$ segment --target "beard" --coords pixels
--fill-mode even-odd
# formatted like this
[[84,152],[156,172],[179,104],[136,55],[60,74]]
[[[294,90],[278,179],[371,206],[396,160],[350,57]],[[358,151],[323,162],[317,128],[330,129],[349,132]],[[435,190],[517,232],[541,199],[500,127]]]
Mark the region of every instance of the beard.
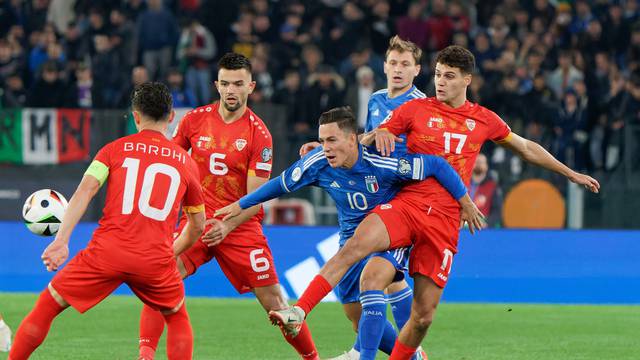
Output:
[[244,104],[245,103],[239,100],[237,100],[235,105],[230,105],[225,101],[222,102],[225,109],[230,112],[233,112],[237,110],[243,106]]

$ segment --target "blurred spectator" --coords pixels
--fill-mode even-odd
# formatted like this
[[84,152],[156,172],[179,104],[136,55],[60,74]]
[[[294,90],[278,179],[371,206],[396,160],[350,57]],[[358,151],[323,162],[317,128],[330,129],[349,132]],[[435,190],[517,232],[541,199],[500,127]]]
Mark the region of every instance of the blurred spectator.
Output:
[[24,3],[30,3],[29,5],[25,4],[19,4],[22,1],[18,1],[17,4],[14,4],[14,7],[17,11],[20,7],[25,6],[25,10],[24,17],[25,23],[24,23],[27,33],[43,28],[47,22],[48,2],[50,0],[24,0]]
[[120,93],[120,99],[118,102],[118,108],[124,109],[129,107],[130,103],[130,97],[135,87],[142,84],[150,81],[149,75],[147,69],[143,66],[137,66],[132,69],[130,79],[125,83],[127,84]]
[[182,30],[178,47],[177,57],[179,64],[181,70],[186,72],[186,81],[187,87],[193,91],[195,95],[197,104],[205,104],[210,102],[211,98],[211,87],[212,87],[210,62],[215,56],[217,52],[216,44],[212,34],[198,21],[194,19],[189,22],[189,25]]
[[369,67],[373,71],[376,81],[381,82],[385,79],[384,70],[384,61],[382,57],[374,54],[368,44],[361,44],[349,57],[341,62],[338,69],[340,74],[346,82],[352,82],[356,81],[356,70],[365,65]]
[[197,103],[196,98],[192,91],[184,85],[184,78],[181,72],[177,69],[169,69],[168,75],[167,82],[173,98],[173,106],[176,108],[193,108],[197,107]]
[[147,0],[148,9],[139,15],[137,27],[138,35],[138,45],[141,51],[143,64],[149,73],[150,79],[164,79],[172,61],[172,51],[177,42],[179,30],[176,23],[174,15],[171,12],[164,8],[162,0]]
[[623,16],[623,10],[620,4],[616,2],[611,2],[609,5],[607,17],[603,24],[603,28],[606,29],[604,36],[606,43],[610,44],[610,45],[613,50],[617,61],[621,55],[622,56],[628,47],[630,35],[630,25],[627,20]]
[[276,90],[272,99],[274,103],[285,105],[287,128],[296,133],[302,132],[305,136],[309,130],[309,123],[307,123],[313,119],[305,119],[304,103],[302,99],[303,95],[302,91],[300,73],[294,69],[290,69],[285,72],[284,80]]
[[389,40],[395,33],[395,28],[392,20],[389,15],[390,7],[389,2],[385,0],[375,2],[371,10],[370,21],[367,22],[371,39],[371,47],[373,52],[377,54],[381,54],[385,52],[389,42]]
[[0,39],[0,82],[4,81],[5,79],[14,74],[22,74],[22,66],[21,59],[14,57],[12,51],[10,44],[5,39]]
[[345,85],[344,81],[329,65],[320,65],[317,72],[310,75],[307,79],[307,84],[308,88],[305,92],[304,108],[305,112],[304,120],[307,123],[301,123],[300,128],[304,127],[311,137],[315,133],[316,121],[318,115],[332,108],[344,105],[343,92]]
[[136,57],[135,55],[137,47],[135,33],[135,27],[133,23],[122,9],[116,7],[111,10],[110,15],[110,23],[111,27],[109,33],[109,37],[111,45],[114,51],[118,56],[120,65],[126,68],[122,70],[127,72],[135,65]]
[[27,101],[26,105],[29,107],[44,108],[57,108],[65,106],[65,85],[61,79],[60,80],[58,65],[53,61],[48,61],[42,65],[42,69],[41,74],[27,94]]
[[12,74],[6,78],[2,96],[2,106],[6,108],[20,108],[25,106],[27,98],[27,92],[24,86],[24,82],[20,76],[16,74]]
[[87,109],[96,108],[104,108],[105,106],[101,92],[103,87],[97,86],[93,81],[91,68],[85,64],[79,64],[75,70],[73,79],[68,86],[66,98],[66,106],[72,108],[83,108]]
[[590,22],[595,19],[591,11],[591,8],[589,4],[586,0],[576,0],[574,5],[575,9],[575,15],[571,24],[570,29],[571,33],[575,34],[579,34],[585,32]]
[[253,57],[253,49],[259,39],[252,32],[252,27],[253,15],[247,12],[243,12],[232,26],[233,35],[226,37],[228,43],[227,47],[233,52],[239,53],[249,58]]
[[501,189],[497,183],[489,174],[489,169],[487,157],[483,153],[479,153],[477,157],[472,171],[472,175],[469,187],[469,194],[475,204],[485,217],[486,222],[484,227],[494,228],[500,226],[503,200],[503,194]]
[[354,1],[348,1],[343,4],[341,15],[335,20],[335,24],[329,33],[329,38],[332,43],[332,51],[324,54],[332,61],[338,62],[343,60],[353,52],[360,41],[361,37],[365,30],[365,18],[362,10]]
[[265,59],[261,57],[253,57],[251,61],[253,73],[253,79],[256,83],[256,87],[250,97],[253,102],[269,102],[274,92],[274,82],[272,77],[267,68],[267,63]]
[[74,1],[64,0],[49,0],[47,15],[47,22],[52,23],[55,27],[56,31],[60,34],[66,33],[69,24],[75,20],[74,5]]
[[95,85],[101,89],[102,100],[99,104],[105,107],[115,107],[121,95],[120,93],[124,77],[125,78],[127,70],[125,66],[121,66],[119,56],[113,49],[110,41],[107,35],[101,34],[95,36],[94,40],[96,52],[92,59],[91,65],[91,69],[93,73],[93,81]]
[[582,72],[580,71],[573,65],[572,60],[571,53],[567,51],[562,51],[558,57],[558,66],[554,71],[550,73],[546,80],[548,85],[554,92],[557,98],[562,98],[565,91],[572,86],[575,81],[579,80],[583,80],[584,77]]
[[556,138],[553,152],[556,158],[560,161],[575,169],[581,170],[585,169],[584,146],[587,140],[586,127],[586,109],[578,103],[577,95],[573,89],[569,89],[564,95],[561,108],[557,116],[554,125],[554,131]]
[[88,54],[88,50],[89,44],[83,36],[80,24],[71,21],[68,25],[63,37],[62,41],[64,45],[64,51],[69,61],[74,62],[82,61],[84,57]]
[[451,19],[447,13],[446,0],[431,0],[431,11],[426,20],[426,31],[428,34],[428,45],[427,49],[434,51],[440,50],[449,45],[450,43],[454,28],[454,25]]
[[425,8],[421,1],[413,1],[409,6],[406,16],[399,17],[396,24],[397,31],[397,35],[402,38],[413,42],[421,48],[426,49],[428,45],[429,35],[426,30],[427,24],[423,17]]
[[96,35],[107,35],[109,32],[107,19],[105,17],[104,9],[97,5],[93,5],[89,11],[88,22],[88,27],[83,32],[83,41],[87,44],[87,48],[91,56],[95,55],[96,50],[95,48],[94,39]]
[[141,14],[147,9],[147,5],[145,0],[128,0],[124,2],[123,7],[123,11],[129,19],[136,21]]
[[372,94],[377,88],[375,80],[374,74],[370,67],[363,65],[357,69],[355,76],[355,82],[350,82],[346,94],[346,102],[352,109],[355,115],[360,129],[364,129],[366,124],[368,109],[368,105],[369,99]]
[[323,55],[319,48],[314,45],[306,45],[302,51],[302,64],[300,70],[301,78],[304,84],[310,75],[316,72],[322,63],[324,59]]

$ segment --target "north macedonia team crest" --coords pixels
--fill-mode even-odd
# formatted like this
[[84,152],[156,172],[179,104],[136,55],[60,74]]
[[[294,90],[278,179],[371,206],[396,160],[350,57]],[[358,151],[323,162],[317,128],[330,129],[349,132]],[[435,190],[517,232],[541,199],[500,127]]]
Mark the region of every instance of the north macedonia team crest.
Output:
[[243,139],[238,139],[235,141],[235,145],[238,151],[241,151],[247,144],[247,140]]

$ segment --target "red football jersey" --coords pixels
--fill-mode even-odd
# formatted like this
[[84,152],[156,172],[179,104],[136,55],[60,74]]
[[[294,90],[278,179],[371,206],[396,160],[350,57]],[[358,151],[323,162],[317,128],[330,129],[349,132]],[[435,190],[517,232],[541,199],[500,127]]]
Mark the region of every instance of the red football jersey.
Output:
[[[186,150],[191,150],[191,155],[198,165],[200,179],[204,194],[207,218],[213,217],[214,211],[236,201],[247,194],[247,177],[251,175],[266,178],[270,177],[272,165],[272,139],[269,131],[261,119],[249,109],[237,120],[229,124],[224,122],[218,112],[219,102],[194,109],[186,114],[180,123],[174,135],[173,140]],[[234,231],[249,231],[253,233],[262,233],[261,221],[264,215],[261,209],[258,214],[237,227]]]
[[[511,133],[509,126],[495,113],[482,106],[466,101],[464,105],[455,109],[439,101],[435,97],[412,100],[400,106],[389,115],[388,120],[379,127],[384,128],[396,135],[407,134],[407,146],[409,152],[438,155],[444,157],[457,172],[468,188],[475,160],[483,144],[487,140],[498,142],[506,139]],[[423,203],[454,217],[459,217],[459,204],[435,178],[431,177],[427,180],[406,185],[397,197],[409,196],[413,202]]]
[[138,273],[142,270],[159,266],[165,266],[174,260],[173,247],[173,233],[181,205],[186,212],[202,212],[204,204],[203,195],[197,176],[197,166],[186,151],[170,141],[160,132],[144,130],[139,133],[121,138],[108,144],[99,151],[94,159],[108,167],[106,203],[99,224],[87,249],[93,260],[116,270]]

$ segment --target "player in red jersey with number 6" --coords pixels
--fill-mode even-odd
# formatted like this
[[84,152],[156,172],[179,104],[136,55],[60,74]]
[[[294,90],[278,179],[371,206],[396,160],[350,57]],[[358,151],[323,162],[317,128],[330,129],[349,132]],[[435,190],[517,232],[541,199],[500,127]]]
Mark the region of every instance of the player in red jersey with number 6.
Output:
[[[86,249],[82,250],[55,276],[40,296],[34,308],[23,321],[18,330],[9,356],[11,360],[27,359],[46,337],[53,319],[70,305],[83,314],[101,301],[124,282],[146,305],[161,312],[168,325],[167,352],[169,359],[192,359],[193,334],[184,303],[184,286],[177,268],[175,257],[191,246],[203,232],[205,223],[203,194],[197,177],[197,167],[187,152],[167,139],[164,134],[173,115],[171,94],[165,85],[158,83],[147,83],[136,87],[132,97],[133,114],[139,133],[122,138],[108,144],[100,150],[86,172],[70,201],[59,231],[54,241],[47,247],[41,258],[48,271],[56,271],[68,257],[68,244],[72,232],[100,187],[107,181],[107,195],[102,217]],[[190,221],[177,239],[173,242],[173,230],[181,207]]]
[[[216,84],[221,101],[189,111],[181,121],[173,137],[174,142],[186,150],[191,150],[191,155],[198,165],[200,180],[204,193],[207,217],[212,227],[193,247],[179,257],[178,266],[183,277],[193,275],[199,267],[215,258],[228,279],[239,293],[253,292],[266,311],[283,309],[288,306],[282,294],[271,252],[261,226],[263,211],[260,205],[251,208],[242,215],[225,222],[214,218],[214,211],[233,203],[269,180],[272,164],[272,138],[265,124],[247,105],[247,100],[255,86],[251,73],[252,68],[248,59],[241,54],[229,53],[221,58],[218,64],[219,69]],[[140,354],[143,359],[152,359],[164,326],[164,321],[158,312],[146,306],[142,311],[140,324]],[[301,334],[295,337],[285,335],[285,339],[293,346],[303,359],[317,359],[317,352],[308,328],[304,325]],[[182,218],[181,227],[188,219]]]
[[[406,186],[390,203],[380,205],[369,214],[358,227],[354,235],[336,255],[324,265],[319,274],[312,281],[295,306],[285,310],[270,312],[271,319],[294,333],[304,318],[335,285],[351,265],[373,252],[414,245],[410,256],[409,272],[414,278],[414,297],[410,319],[401,331],[390,359],[410,359],[423,339],[432,321],[444,287],[448,279],[457,245],[461,221],[459,207],[451,196],[436,182],[428,180]],[[584,186],[591,191],[598,192],[600,183],[589,176],[575,172],[557,160],[538,144],[515,135],[499,116],[484,107],[467,101],[465,92],[471,81],[475,65],[474,54],[459,46],[449,46],[438,53],[434,78],[436,97],[412,100],[400,106],[371,134],[362,140],[371,143],[375,137],[377,149],[384,155],[393,151],[399,134],[407,134],[408,152],[440,155],[446,158],[468,186],[474,161],[485,141],[490,140],[510,149],[527,161],[563,175],[573,182]]]

